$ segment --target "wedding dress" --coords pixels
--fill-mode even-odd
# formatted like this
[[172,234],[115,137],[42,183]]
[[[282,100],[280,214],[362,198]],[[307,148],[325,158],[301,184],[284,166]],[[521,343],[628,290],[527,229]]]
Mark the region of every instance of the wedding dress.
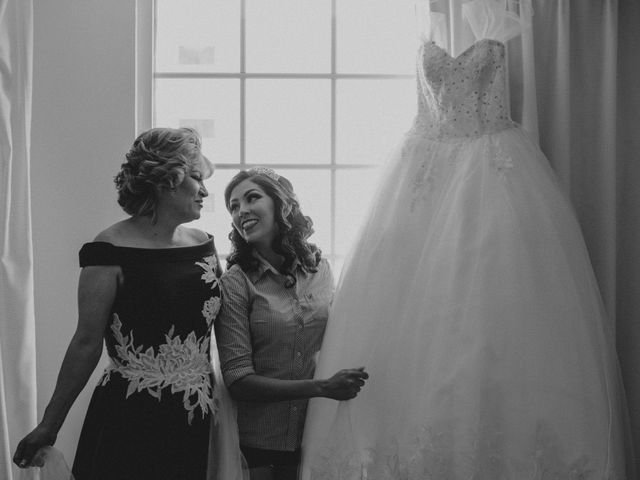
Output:
[[303,444],[302,479],[439,480],[634,479],[624,468],[631,458],[625,405],[610,322],[605,314],[589,258],[574,212],[539,147],[508,115],[505,42],[527,28],[530,12],[522,0],[517,15],[497,0],[475,0],[464,5],[462,12],[477,40],[455,57],[434,40],[435,34],[423,39],[418,54],[418,110],[415,121],[385,166],[377,193],[340,278],[315,375],[323,379],[341,368],[365,366],[371,377],[356,399],[344,403],[317,398],[310,402]]

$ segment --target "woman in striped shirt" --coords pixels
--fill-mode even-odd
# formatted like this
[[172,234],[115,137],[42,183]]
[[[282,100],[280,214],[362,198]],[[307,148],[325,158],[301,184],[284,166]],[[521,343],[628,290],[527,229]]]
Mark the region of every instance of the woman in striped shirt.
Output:
[[290,182],[269,168],[256,168],[236,174],[225,190],[225,202],[234,222],[230,237],[234,249],[227,260],[228,268],[222,279],[222,307],[216,323],[216,333],[223,375],[232,395],[238,402],[238,421],[241,447],[250,469],[252,480],[295,480],[300,459],[300,447],[308,399],[320,396],[344,401],[356,396],[368,376],[363,367],[341,370],[328,379],[313,379],[316,354],[320,348],[333,292],[333,277],[327,260],[322,257],[319,249],[306,240],[313,232],[311,219],[303,215]]

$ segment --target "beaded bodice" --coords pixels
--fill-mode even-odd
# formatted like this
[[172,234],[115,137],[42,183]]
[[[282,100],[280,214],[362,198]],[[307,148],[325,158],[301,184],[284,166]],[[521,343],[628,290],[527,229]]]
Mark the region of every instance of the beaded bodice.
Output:
[[473,44],[457,57],[452,57],[443,49],[431,40],[424,41],[419,49],[417,71],[418,87],[418,111],[410,133],[421,136],[440,140],[480,136],[512,127],[515,123],[510,119],[506,94],[506,79],[505,46],[502,42],[491,39],[483,39]]

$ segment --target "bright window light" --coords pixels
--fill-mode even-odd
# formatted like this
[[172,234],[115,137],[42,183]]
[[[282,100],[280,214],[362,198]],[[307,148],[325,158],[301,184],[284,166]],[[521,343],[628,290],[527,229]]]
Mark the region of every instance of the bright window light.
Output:
[[337,277],[363,219],[378,180],[378,168],[411,125],[416,109],[415,56],[417,49],[413,0],[154,0],[154,53],[152,126],[192,126],[203,136],[203,151],[218,167],[213,177],[206,182],[209,194],[202,216],[194,225],[213,234],[221,257],[229,253],[230,218],[224,206],[223,189],[237,171],[257,165],[272,167],[292,181],[304,213],[313,219],[315,232],[312,238],[332,263]]

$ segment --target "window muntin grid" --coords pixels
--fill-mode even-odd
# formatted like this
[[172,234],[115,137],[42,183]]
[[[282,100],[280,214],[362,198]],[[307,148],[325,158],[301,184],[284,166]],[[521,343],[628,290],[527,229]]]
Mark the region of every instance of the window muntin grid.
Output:
[[[230,221],[223,204],[224,185],[239,170],[258,165],[271,167],[291,180],[301,200],[303,212],[314,219],[316,234],[310,239],[317,243],[338,271],[354,237],[355,228],[364,214],[375,186],[379,166],[408,127],[415,111],[415,81],[412,73],[415,44],[411,2],[400,0],[277,0],[154,0],[153,5],[154,61],[150,115],[152,126],[195,126],[203,136],[203,151],[216,163],[217,171],[207,184],[211,194],[201,218],[193,224],[214,234],[221,255],[228,254]],[[306,16],[325,23],[327,32],[321,34],[316,27],[315,51],[326,50],[326,54],[311,62],[298,52],[272,57],[272,61],[255,61],[286,41],[287,35],[311,35],[295,22]],[[163,35],[163,28],[169,28],[178,43],[171,44]],[[372,66],[371,59],[378,55],[387,56],[386,61]],[[172,49],[176,63],[168,61],[167,49]],[[280,31],[278,38],[267,39],[269,32]],[[279,18],[286,27],[278,29],[274,18]],[[206,16],[218,18],[208,27]],[[188,12],[186,20],[179,20],[180,13]]]

